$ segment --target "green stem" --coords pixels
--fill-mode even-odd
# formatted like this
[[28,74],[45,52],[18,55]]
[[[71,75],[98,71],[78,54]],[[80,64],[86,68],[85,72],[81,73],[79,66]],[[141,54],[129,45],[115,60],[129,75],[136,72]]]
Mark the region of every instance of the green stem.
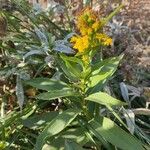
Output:
[[83,97],[82,102],[82,106],[84,114],[88,119],[92,118],[92,115],[89,113],[87,105],[88,104],[86,100],[85,101],[86,94],[85,96],[86,90],[86,83],[85,79],[81,79],[81,88]]
[[113,17],[114,16],[120,11],[120,8],[121,10],[124,5],[122,4],[114,10],[108,17],[103,20],[102,25],[103,26],[109,22]]
[[103,61],[103,51],[101,47],[100,56],[100,60]]

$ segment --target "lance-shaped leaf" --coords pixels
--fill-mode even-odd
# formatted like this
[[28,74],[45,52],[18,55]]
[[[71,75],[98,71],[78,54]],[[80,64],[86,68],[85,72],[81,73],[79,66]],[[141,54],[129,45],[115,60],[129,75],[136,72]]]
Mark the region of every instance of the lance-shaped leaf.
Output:
[[59,61],[58,59],[58,63],[61,68],[68,79],[75,82],[76,80],[76,83],[79,79],[70,71],[66,65],[66,63],[62,60],[60,59]]
[[116,70],[121,59],[122,59],[123,55],[120,55],[122,56],[110,58],[98,63],[93,66],[91,75],[90,76],[88,84],[89,90],[88,88],[88,93],[94,93],[100,91],[103,87],[104,85],[110,78],[114,73]]
[[35,115],[31,117],[27,118],[23,120],[22,121],[22,122],[24,126],[35,130],[36,129],[38,129],[42,127],[46,124],[54,119],[58,114],[58,112],[56,111],[50,111],[52,112],[48,112],[43,114]]
[[17,81],[16,86],[16,94],[18,101],[21,112],[22,110],[22,109],[24,101],[24,91],[21,78],[20,79],[20,75],[17,75],[17,78],[16,83]]
[[28,52],[23,56],[23,60],[26,61],[24,60],[30,56],[35,55],[42,55],[46,54],[42,51],[36,50],[32,50]]
[[43,30],[42,32],[42,29],[35,28],[35,32],[39,39],[42,44],[44,44],[48,45],[48,40],[44,32]]
[[42,100],[53,100],[54,99],[63,97],[74,96],[74,95],[78,96],[73,90],[69,88],[65,88],[65,89],[52,91],[48,92],[45,92],[40,94],[35,97]]
[[55,42],[55,44],[53,48],[53,50],[64,53],[69,54],[75,54],[75,52],[71,47],[66,44],[67,45],[63,45],[66,43],[61,44],[63,43],[59,43],[58,45],[58,42]]
[[67,88],[69,88],[67,84],[61,81],[56,80],[47,78],[34,78],[36,79],[32,79],[25,82],[25,83],[34,87],[38,89],[49,91],[61,90]]
[[66,66],[67,70],[69,70],[70,73],[77,78],[80,78],[81,73],[83,65],[81,60],[80,60],[76,58],[74,60],[73,56],[71,59],[71,56],[69,60],[69,57],[62,55],[60,55],[60,56],[64,62],[65,66]]
[[[70,128],[67,130],[62,131],[61,134],[56,135],[55,138],[51,137],[51,138],[47,140],[51,142],[47,144],[44,144],[43,148],[43,149],[44,150],[46,150],[46,149],[44,149],[45,147],[46,145],[47,147],[47,149],[48,150],[50,149],[51,150],[64,150],[65,145],[65,141],[68,139],[74,142],[69,144],[73,144],[75,142],[76,145],[77,143],[81,146],[85,145],[89,140],[88,139],[86,135],[85,134],[86,131],[83,128],[79,127],[80,128],[76,127],[77,128],[72,127],[74,128]],[[78,146],[75,150],[77,149],[78,150]]]
[[89,124],[94,130],[95,128],[96,133],[95,134],[96,137],[99,137],[99,135],[106,139],[109,142],[119,148],[123,150],[144,150],[141,142],[133,136],[130,134],[126,132],[118,126],[111,120],[105,117],[104,117],[101,122],[102,123],[100,123],[95,120],[90,121]]
[[70,140],[66,140],[65,143],[65,150],[84,150],[82,147],[75,142]]
[[121,94],[124,100],[130,104],[129,94],[128,89],[125,83],[123,82],[120,83]]
[[76,117],[81,111],[82,110],[76,109],[69,109],[60,114],[48,124],[42,133],[38,136],[35,147],[36,150],[41,150],[43,146],[46,141],[46,139],[51,137],[57,134],[66,128]]
[[93,94],[92,94],[85,98],[86,100],[93,101],[100,104],[104,105],[108,106],[106,105],[112,106],[116,105],[117,106],[127,104],[125,103],[120,101],[115,98],[114,98],[106,93],[102,92],[98,92]]

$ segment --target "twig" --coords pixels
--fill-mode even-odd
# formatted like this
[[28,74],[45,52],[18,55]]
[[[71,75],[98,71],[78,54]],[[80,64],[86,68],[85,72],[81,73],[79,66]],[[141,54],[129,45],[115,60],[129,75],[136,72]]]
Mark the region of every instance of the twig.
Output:
[[142,108],[138,108],[136,109],[132,109],[132,111],[133,111],[135,115],[150,115],[150,109]]

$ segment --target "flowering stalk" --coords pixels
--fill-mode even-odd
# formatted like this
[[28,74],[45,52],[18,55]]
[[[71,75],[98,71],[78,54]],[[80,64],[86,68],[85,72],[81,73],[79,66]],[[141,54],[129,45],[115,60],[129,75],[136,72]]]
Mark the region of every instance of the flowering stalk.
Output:
[[95,52],[93,51],[96,51],[98,47],[104,46],[108,46],[112,44],[112,39],[104,33],[102,32],[103,26],[102,27],[102,22],[98,17],[96,13],[90,8],[89,7],[87,8],[81,12],[81,13],[77,18],[77,27],[80,33],[80,35],[74,36],[72,37],[70,42],[73,43],[73,48],[77,50],[77,55],[75,56],[80,56],[83,61],[86,67],[87,66],[88,66],[92,60],[91,56],[92,56],[91,54]]

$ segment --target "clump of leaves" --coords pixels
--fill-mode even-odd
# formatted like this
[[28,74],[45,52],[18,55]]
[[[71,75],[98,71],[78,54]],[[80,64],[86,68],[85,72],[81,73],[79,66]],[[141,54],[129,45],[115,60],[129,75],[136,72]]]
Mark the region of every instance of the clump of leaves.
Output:
[[[94,34],[101,34],[103,26],[99,27],[101,23],[93,12],[85,9],[79,17],[83,20],[83,25],[91,32],[81,32],[81,38],[79,35],[75,35],[71,40],[75,45],[74,47],[79,51],[73,56],[69,56],[62,54],[58,54],[56,58],[59,67],[62,74],[60,80],[57,80],[45,78],[37,78],[29,80],[25,83],[39,89],[44,91],[35,97],[40,100],[44,100],[51,101],[57,99],[61,99],[65,106],[65,110],[58,114],[52,121],[48,122],[46,126],[42,132],[41,132],[36,141],[35,149],[40,150],[44,147],[55,147],[56,149],[72,149],[85,149],[89,147],[91,148],[102,149],[100,148],[112,149],[115,147],[122,149],[137,149],[141,150],[144,149],[142,143],[135,137],[126,131],[127,127],[120,118],[113,110],[113,108],[125,105],[126,103],[120,101],[112,97],[103,91],[104,86],[111,77],[116,70],[119,63],[123,55],[103,60],[96,57],[93,61],[95,55],[103,49],[96,48],[106,46],[102,43],[109,38],[103,38],[95,43],[89,41],[96,41],[97,36]],[[124,126],[125,130],[121,129],[114,121],[107,117],[100,114],[100,109],[105,109],[106,108],[111,111],[118,121]],[[102,21],[102,25],[104,25],[115,13],[113,13],[107,18]],[[90,30],[95,22],[98,23],[97,29]],[[87,44],[81,47],[80,43]],[[61,143],[59,148],[57,144],[58,140],[60,144]],[[91,19],[91,23],[89,23],[89,19]],[[81,27],[79,25],[79,30]],[[94,46],[91,44],[96,44]],[[83,59],[86,57],[88,59]],[[86,42],[85,39],[85,35],[86,37]],[[75,137],[71,136],[75,135]]]
[[[12,14],[8,12],[3,12],[8,21],[8,28],[13,35],[12,38],[8,36],[2,40],[1,47],[2,50],[6,48],[6,52],[2,51],[2,56],[6,56],[5,64],[3,65],[2,72],[4,78],[12,76],[16,78],[16,92],[22,112],[15,110],[4,117],[5,113],[0,120],[1,124],[0,126],[1,140],[1,148],[10,149],[16,148],[25,149],[33,149],[33,146],[36,150],[47,149],[114,149],[127,149],[131,150],[135,149],[140,150],[144,149],[144,142],[139,141],[135,136],[130,134],[126,126],[118,114],[114,111],[127,104],[113,97],[112,97],[105,92],[104,88],[107,83],[112,77],[117,68],[118,65],[123,56],[114,57],[103,60],[102,51],[106,46],[111,45],[111,38],[106,35],[103,31],[104,26],[119,10],[122,6],[118,7],[115,11],[105,18],[99,19],[95,12],[91,9],[86,9],[79,15],[84,27],[90,32],[82,32],[80,24],[78,28],[81,33],[80,35],[72,33],[66,36],[66,32],[60,28],[55,24],[42,12],[34,14],[33,10],[22,0],[19,4],[15,3],[18,11]],[[24,100],[25,98],[24,89],[26,86],[32,86],[28,99],[29,99],[24,109],[23,107]],[[51,68],[55,68],[56,73],[44,77],[43,71],[46,65]],[[50,104],[60,108],[49,112]],[[12,56],[16,60],[14,65],[9,61]],[[8,47],[8,42],[11,41],[15,47]],[[2,98],[3,107],[5,103],[5,94]],[[16,18],[16,13],[21,16],[17,17]],[[11,73],[7,75],[9,69]],[[59,40],[55,40],[58,36]],[[36,101],[32,101],[34,97]],[[63,41],[59,39],[64,38]],[[58,100],[58,106],[56,101],[56,100]],[[83,46],[79,44],[84,44]],[[33,79],[28,79],[33,77]]]

